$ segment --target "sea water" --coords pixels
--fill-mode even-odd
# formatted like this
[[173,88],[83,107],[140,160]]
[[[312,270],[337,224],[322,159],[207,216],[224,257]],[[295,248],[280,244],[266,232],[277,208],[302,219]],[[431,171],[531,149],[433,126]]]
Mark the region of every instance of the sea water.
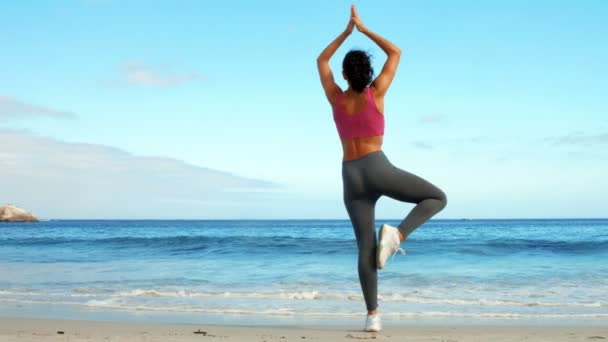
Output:
[[[0,223],[0,314],[66,318],[90,317],[95,313],[125,319],[172,317],[172,321],[195,321],[199,317],[215,322],[299,322],[306,318],[317,322],[343,322],[351,316],[359,320],[366,314],[357,272],[357,246],[349,220],[211,220],[207,221],[105,220],[57,220],[24,224]],[[379,273],[379,309],[385,321],[406,322],[435,319],[456,322],[528,321],[532,320],[608,324],[608,220],[548,220],[431,220],[418,229],[402,244],[408,255],[395,255]],[[397,225],[395,220],[377,221]]]

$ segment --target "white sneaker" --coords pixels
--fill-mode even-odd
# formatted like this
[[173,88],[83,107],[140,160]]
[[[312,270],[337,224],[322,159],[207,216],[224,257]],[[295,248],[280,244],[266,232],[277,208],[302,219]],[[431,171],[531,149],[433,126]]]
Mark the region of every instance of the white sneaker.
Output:
[[399,233],[398,229],[387,224],[383,224],[380,229],[379,235],[379,239],[377,251],[377,269],[383,269],[390,254],[394,256],[399,251],[402,255],[406,255],[405,250],[399,247],[400,243]]
[[379,332],[381,329],[381,322],[380,317],[378,314],[372,315],[368,314],[366,318],[365,329],[363,329],[367,332]]

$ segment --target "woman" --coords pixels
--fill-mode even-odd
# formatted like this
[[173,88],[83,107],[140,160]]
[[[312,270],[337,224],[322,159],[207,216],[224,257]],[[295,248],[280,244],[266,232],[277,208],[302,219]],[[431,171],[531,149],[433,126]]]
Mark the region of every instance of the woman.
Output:
[[[384,130],[384,97],[396,72],[401,53],[400,49],[364,26],[353,4],[351,8],[351,17],[346,30],[335,39],[318,57],[317,63],[321,81],[327,98],[332,106],[334,119],[343,147],[342,175],[343,183],[343,199],[354,230],[358,247],[358,271],[360,283],[368,312],[364,330],[376,332],[382,330],[377,308],[377,269],[382,269],[388,257],[398,252],[405,253],[399,246],[411,232],[445,207],[447,202],[444,192],[424,179],[398,168],[391,164],[381,149]],[[329,64],[330,58],[355,28],[373,41],[387,54],[387,59],[380,74],[372,81],[373,71],[369,57],[364,51],[352,50],[344,57],[342,74],[349,87],[344,91],[335,83]],[[396,228],[385,224],[381,225],[378,244],[375,232],[374,213],[375,203],[383,195],[403,202],[416,203],[416,205]]]

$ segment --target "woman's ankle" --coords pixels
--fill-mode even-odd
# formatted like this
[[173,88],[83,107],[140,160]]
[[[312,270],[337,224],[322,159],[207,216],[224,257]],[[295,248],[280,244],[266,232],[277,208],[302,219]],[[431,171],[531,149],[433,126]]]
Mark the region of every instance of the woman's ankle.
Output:
[[405,235],[399,230],[398,229],[398,233],[400,241],[401,242],[403,242],[405,239]]

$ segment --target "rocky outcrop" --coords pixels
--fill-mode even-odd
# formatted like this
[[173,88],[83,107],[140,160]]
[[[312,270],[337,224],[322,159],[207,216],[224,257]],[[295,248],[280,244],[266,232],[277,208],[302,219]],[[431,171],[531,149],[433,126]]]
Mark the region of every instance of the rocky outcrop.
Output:
[[13,205],[0,205],[0,222],[38,222],[38,219],[32,214],[23,209],[17,207]]

